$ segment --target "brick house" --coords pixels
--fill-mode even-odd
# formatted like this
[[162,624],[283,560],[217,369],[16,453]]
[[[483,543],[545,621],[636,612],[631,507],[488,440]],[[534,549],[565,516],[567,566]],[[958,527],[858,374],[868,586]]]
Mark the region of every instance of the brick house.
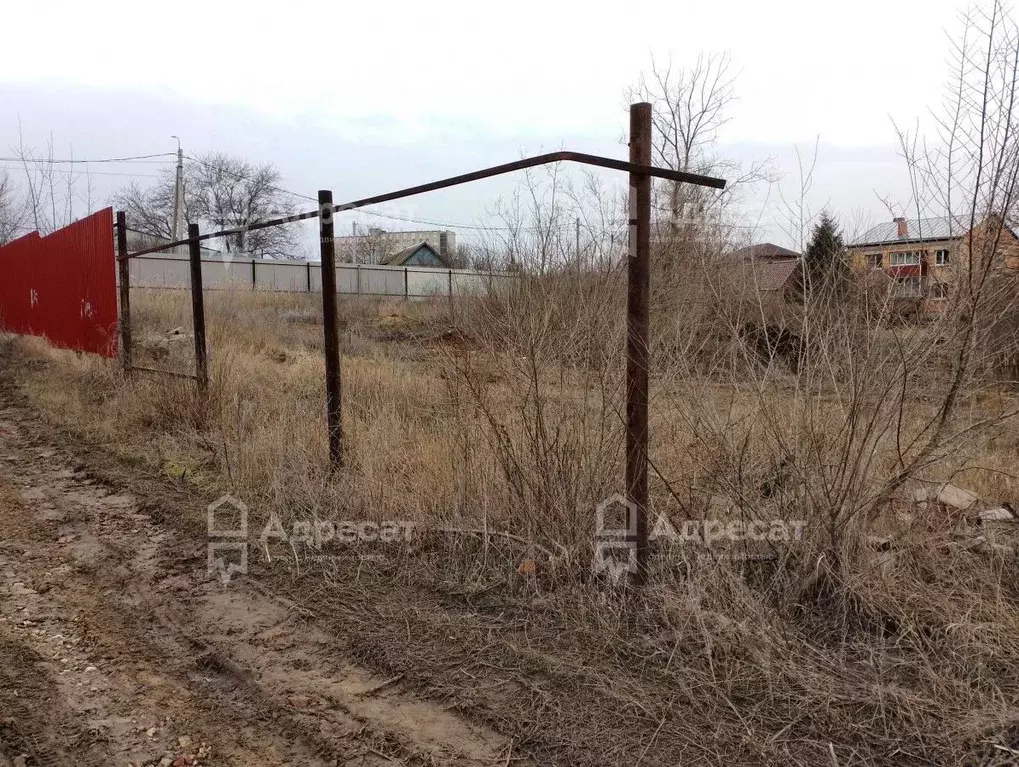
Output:
[[[964,273],[969,256],[971,237],[978,248],[983,232],[994,231],[999,221],[989,218],[969,231],[969,218],[949,217],[910,219],[898,217],[874,227],[848,246],[851,269],[869,285],[885,285],[894,298],[915,301],[921,314],[937,314],[949,308],[960,275]],[[1019,269],[1019,239],[1010,228],[1004,227],[996,259],[998,268]]]

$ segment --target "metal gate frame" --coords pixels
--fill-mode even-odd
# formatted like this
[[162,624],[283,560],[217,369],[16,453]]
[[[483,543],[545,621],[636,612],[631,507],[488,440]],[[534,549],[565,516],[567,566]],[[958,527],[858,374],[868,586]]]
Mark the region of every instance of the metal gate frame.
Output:
[[[203,296],[201,282],[201,241],[319,218],[320,232],[326,378],[326,404],[330,463],[335,469],[343,466],[342,410],[333,217],[335,213],[399,199],[556,162],[571,162],[628,172],[630,189],[630,256],[628,263],[626,370],[626,473],[627,543],[635,555],[634,585],[641,585],[646,577],[648,552],[648,406],[650,359],[649,332],[649,291],[651,179],[656,178],[724,190],[724,179],[651,166],[652,104],[643,102],[630,105],[630,157],[628,162],[593,155],[564,151],[546,154],[344,204],[333,204],[331,190],[320,190],[316,210],[201,235],[198,225],[190,225],[188,238],[129,253],[124,239],[119,256],[124,317],[129,317],[129,276],[126,266],[129,259],[185,245],[189,247],[196,356],[196,378],[202,391],[208,384]],[[125,321],[121,336],[125,359],[130,360],[130,331]]]

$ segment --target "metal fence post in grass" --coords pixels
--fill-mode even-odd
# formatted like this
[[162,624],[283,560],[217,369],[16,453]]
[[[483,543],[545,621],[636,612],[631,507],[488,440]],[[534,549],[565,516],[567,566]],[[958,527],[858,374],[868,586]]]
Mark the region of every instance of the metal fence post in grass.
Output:
[[190,224],[188,230],[191,291],[196,364],[196,373],[199,389],[203,394],[207,390],[208,382],[206,335],[201,257],[200,229],[197,224]]
[[130,314],[130,263],[127,259],[128,250],[127,239],[126,212],[120,211],[116,213],[119,284],[120,314],[120,340],[121,362],[125,371],[130,369],[132,362],[132,344]]
[[332,191],[321,189],[318,193],[320,229],[321,277],[322,283],[326,385],[326,404],[330,463],[334,468],[341,467],[343,463],[342,445],[343,441],[342,424],[340,357],[339,345],[335,251]]
[[[649,287],[651,181],[647,173],[630,172],[630,250],[628,262],[626,371],[626,470],[627,528],[631,545],[635,547],[636,571],[633,575],[633,584],[642,585],[647,574],[648,540],[648,412],[650,356],[649,351]],[[651,126],[652,108],[649,103],[635,103],[630,107],[630,163],[642,166],[651,166]]]
[[448,293],[449,315],[452,319],[454,306],[453,291],[453,278],[452,269],[448,269]]

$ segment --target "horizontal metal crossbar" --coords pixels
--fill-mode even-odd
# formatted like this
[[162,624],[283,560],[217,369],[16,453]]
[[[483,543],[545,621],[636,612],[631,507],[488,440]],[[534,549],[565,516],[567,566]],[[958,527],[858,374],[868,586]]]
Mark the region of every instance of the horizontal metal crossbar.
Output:
[[154,374],[159,374],[173,377],[193,380],[197,380],[197,376],[190,374],[160,369],[131,365],[124,366],[125,370],[144,372]]
[[118,260],[125,260],[189,244],[193,240],[197,242],[283,225],[320,217],[323,211],[339,212],[391,201],[472,182],[555,162],[573,162],[678,182],[719,189],[725,189],[726,181],[722,179],[652,166],[645,166],[595,155],[566,151],[561,151],[523,159],[425,184],[312,211],[256,222],[242,226],[175,241],[134,252],[123,256],[118,256]]

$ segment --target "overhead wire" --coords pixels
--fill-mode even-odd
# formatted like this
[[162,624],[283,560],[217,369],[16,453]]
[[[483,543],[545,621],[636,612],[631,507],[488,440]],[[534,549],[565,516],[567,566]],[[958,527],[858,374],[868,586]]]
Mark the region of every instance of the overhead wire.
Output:
[[[176,153],[164,153],[160,154],[141,155],[117,158],[87,159],[60,159],[29,157],[0,157],[0,161],[25,162],[36,164],[85,164],[118,163],[139,162],[164,157],[176,157]],[[158,161],[160,165],[166,161]]]
[[[43,165],[70,164],[75,165],[125,163],[166,164],[167,159],[173,159],[177,157],[176,151],[119,157],[74,159],[61,159],[30,157],[0,156],[0,161],[7,167],[8,163]],[[358,212],[368,216],[457,230],[480,231],[542,231],[546,227],[517,227],[476,224],[468,224],[415,217],[361,208]],[[156,174],[101,171],[88,170],[88,174],[116,177],[160,178]],[[250,180],[249,176],[235,173],[218,166],[214,166],[200,158],[186,154],[184,159],[217,169],[240,180]],[[274,191],[297,198],[317,203],[317,198],[274,185],[267,186]],[[722,225],[732,229],[757,229],[752,225],[739,225],[731,223]],[[65,175],[74,175],[75,171],[53,169],[53,172]],[[563,222],[562,227],[572,226],[574,222]]]
[[[105,176],[134,178],[138,177],[153,178],[160,178],[160,175],[149,173],[134,173],[107,171],[77,170],[69,170],[53,168],[47,171],[64,176]],[[4,168],[6,171],[12,161],[0,158]],[[13,162],[21,162],[19,160]]]

